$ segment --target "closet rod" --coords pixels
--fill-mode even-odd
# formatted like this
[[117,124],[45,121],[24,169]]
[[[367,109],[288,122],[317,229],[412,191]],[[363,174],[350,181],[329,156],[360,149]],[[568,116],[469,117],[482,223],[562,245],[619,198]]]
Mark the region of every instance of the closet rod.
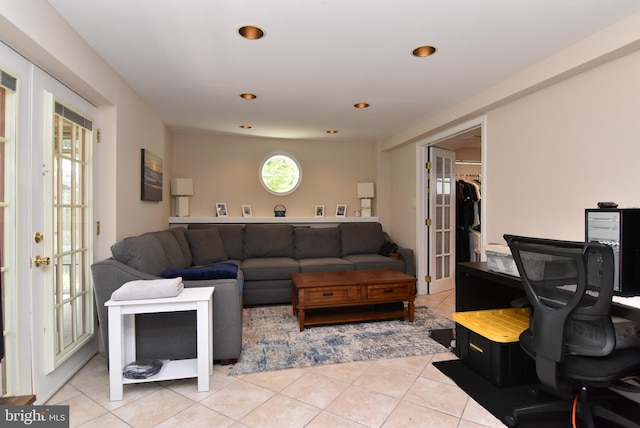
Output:
[[482,163],[481,161],[469,160],[457,160],[456,159],[455,164],[460,165],[481,165]]

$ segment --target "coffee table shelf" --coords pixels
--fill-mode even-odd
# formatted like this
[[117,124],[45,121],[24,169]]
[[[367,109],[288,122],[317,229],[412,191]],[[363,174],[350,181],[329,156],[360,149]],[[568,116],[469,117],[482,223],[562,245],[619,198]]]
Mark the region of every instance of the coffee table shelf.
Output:
[[355,306],[351,307],[330,308],[322,309],[306,309],[305,314],[304,326],[309,326],[331,324],[356,322],[376,320],[380,320],[401,319],[409,317],[409,312],[407,308],[392,310],[379,309],[369,306]]

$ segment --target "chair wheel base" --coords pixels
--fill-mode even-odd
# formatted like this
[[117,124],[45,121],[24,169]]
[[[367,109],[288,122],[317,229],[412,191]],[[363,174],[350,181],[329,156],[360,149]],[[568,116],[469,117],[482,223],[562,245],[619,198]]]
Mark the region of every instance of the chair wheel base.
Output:
[[504,417],[504,423],[509,427],[516,427],[518,424],[518,418],[512,415],[509,415]]

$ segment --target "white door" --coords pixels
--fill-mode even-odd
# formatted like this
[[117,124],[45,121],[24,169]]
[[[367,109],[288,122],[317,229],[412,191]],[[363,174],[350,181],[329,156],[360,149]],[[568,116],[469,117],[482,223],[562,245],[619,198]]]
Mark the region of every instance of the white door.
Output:
[[428,276],[430,280],[428,286],[428,293],[433,294],[455,288],[455,217],[456,188],[455,175],[455,152],[434,147],[429,147],[429,156],[427,176],[428,188],[427,208],[428,216],[427,224],[428,230]]
[[19,194],[29,188],[28,184],[18,179],[18,151],[20,142],[29,140],[28,120],[30,115],[29,89],[24,87],[29,83],[31,70],[29,62],[1,42],[0,44],[0,169],[2,169],[0,191],[1,195],[0,202],[1,217],[0,230],[2,237],[0,241],[0,284],[3,320],[4,358],[0,361],[1,395],[24,395],[32,393],[31,366],[23,362],[30,362],[31,348],[31,304],[30,289],[26,280],[21,278],[19,270],[25,266],[28,256],[18,238],[19,215],[26,211],[26,207],[18,208]]
[[25,284],[31,285],[32,307],[32,358],[33,390],[36,395],[36,403],[45,403],[97,350],[97,341],[94,332],[93,297],[89,266],[92,260],[93,236],[92,223],[93,119],[96,115],[96,108],[38,68],[32,65],[32,128],[31,143],[21,164],[30,182],[28,201],[30,207],[25,212],[26,233],[20,239],[28,239],[30,252]]

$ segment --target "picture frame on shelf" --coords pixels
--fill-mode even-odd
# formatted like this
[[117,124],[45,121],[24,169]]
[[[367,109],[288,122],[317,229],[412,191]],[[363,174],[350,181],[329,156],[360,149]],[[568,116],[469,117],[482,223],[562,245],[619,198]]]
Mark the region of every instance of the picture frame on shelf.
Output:
[[218,217],[228,217],[228,213],[226,203],[216,203],[216,212]]
[[324,205],[316,205],[315,208],[315,217],[324,217]]
[[346,217],[347,209],[347,205],[345,204],[338,204],[336,208],[336,211],[335,216],[338,217]]
[[243,217],[252,217],[252,209],[251,205],[242,205],[242,213]]

